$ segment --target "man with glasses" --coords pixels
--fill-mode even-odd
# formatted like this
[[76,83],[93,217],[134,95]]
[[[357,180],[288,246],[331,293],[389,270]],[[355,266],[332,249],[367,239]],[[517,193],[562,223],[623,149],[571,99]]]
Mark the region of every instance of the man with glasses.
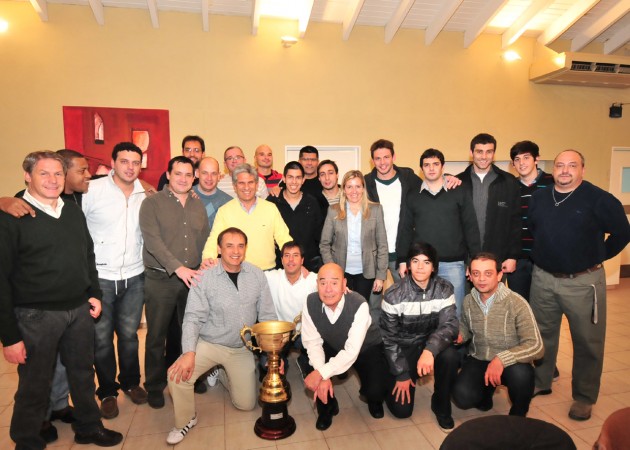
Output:
[[[224,155],[225,171],[227,172],[219,181],[217,186],[222,191],[234,198],[236,198],[236,192],[232,180],[232,174],[235,168],[240,165],[247,162],[242,149],[237,146],[230,146],[225,150]],[[263,199],[267,198],[269,193],[267,187],[263,178],[259,177],[257,182],[256,197]]]
[[[205,155],[205,142],[201,137],[194,135],[188,135],[182,139],[182,155],[190,159],[196,168],[197,168],[199,162]],[[167,171],[165,171],[161,176],[158,183],[158,191],[161,191],[168,182]],[[193,186],[198,184],[198,178],[194,178]]]
[[565,150],[555,157],[553,171],[554,185],[533,193],[529,206],[529,227],[534,239],[532,254],[534,266],[529,300],[543,339],[545,354],[540,365],[535,368],[536,395],[550,394],[557,354],[562,316],[566,315],[569,324],[573,346],[572,394],[574,401],[568,414],[571,419],[581,421],[590,419],[593,404],[597,401],[602,374],[606,328],[606,278],[603,263],[623,250],[630,240],[630,228],[622,204],[611,194],[584,180],[585,161],[583,155],[575,150]]

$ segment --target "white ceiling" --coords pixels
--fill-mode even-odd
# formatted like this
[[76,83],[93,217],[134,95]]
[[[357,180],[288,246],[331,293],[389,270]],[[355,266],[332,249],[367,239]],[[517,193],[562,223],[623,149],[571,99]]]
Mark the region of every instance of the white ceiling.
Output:
[[501,34],[504,49],[522,36],[535,37],[541,44],[548,45],[559,39],[571,40],[571,51],[579,51],[593,41],[602,43],[603,53],[609,54],[624,48],[626,54],[630,49],[630,0],[47,0],[29,0],[43,21],[48,21],[47,3],[76,4],[91,8],[96,22],[106,26],[106,9],[111,7],[145,9],[154,27],[159,28],[160,11],[179,11],[202,15],[201,26],[206,32],[211,28],[211,15],[230,15],[250,17],[252,22],[252,35],[257,33],[260,17],[271,16],[298,19],[302,36],[308,35],[308,24],[312,22],[340,23],[340,39],[351,39],[353,27],[359,25],[383,27],[385,43],[391,42],[400,28],[419,29],[425,30],[425,45],[430,45],[441,31],[462,32],[463,36],[462,46],[468,48],[481,33]]

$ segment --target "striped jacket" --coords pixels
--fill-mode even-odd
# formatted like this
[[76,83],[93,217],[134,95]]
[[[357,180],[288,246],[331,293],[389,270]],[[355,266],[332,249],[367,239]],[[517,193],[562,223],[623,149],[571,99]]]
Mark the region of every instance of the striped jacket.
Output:
[[469,348],[469,355],[479,360],[490,361],[496,356],[500,359],[504,367],[518,363],[529,363],[542,357],[544,353],[543,344],[537,324],[530,306],[521,296],[507,288],[503,283],[499,283],[494,302],[487,316],[484,315],[475,298],[479,299],[479,293],[475,288],[464,298],[460,326],[460,332],[465,341],[472,339]]
[[437,276],[432,277],[424,291],[414,282],[411,276],[407,276],[387,290],[384,296],[380,321],[381,332],[385,348],[385,353],[390,367],[390,371],[399,381],[409,379],[410,368],[406,355],[408,349],[412,347],[424,347],[435,356],[454,342],[458,332],[458,320],[456,316],[454,290],[451,283]]

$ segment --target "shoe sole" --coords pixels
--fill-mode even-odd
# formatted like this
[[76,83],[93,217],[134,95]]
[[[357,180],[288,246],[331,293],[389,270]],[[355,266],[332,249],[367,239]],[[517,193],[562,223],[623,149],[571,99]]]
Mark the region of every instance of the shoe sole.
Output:
[[121,439],[116,442],[108,443],[107,444],[99,443],[92,439],[88,438],[79,438],[75,435],[74,441],[75,443],[84,445],[88,444],[92,444],[96,445],[100,447],[113,447],[119,444],[123,441],[123,440],[122,436]]

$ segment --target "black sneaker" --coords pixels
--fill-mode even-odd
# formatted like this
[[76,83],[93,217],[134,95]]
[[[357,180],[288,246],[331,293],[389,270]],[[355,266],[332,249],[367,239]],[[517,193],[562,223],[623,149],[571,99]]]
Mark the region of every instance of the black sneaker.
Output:
[[163,396],[163,391],[148,391],[147,396],[147,401],[150,407],[157,409],[164,407],[165,403],[164,394]]
[[40,430],[40,436],[47,444],[54,442],[58,439],[58,433],[56,427],[52,425],[50,421],[44,421]]
[[452,417],[453,416],[446,416],[436,415],[436,417],[438,424],[439,428],[445,433],[450,433],[454,428],[454,421]]
[[103,447],[112,447],[122,442],[123,436],[121,433],[104,428],[101,424],[96,430],[87,433],[81,432],[75,432],[75,442],[79,444],[92,444]]
[[205,382],[205,377],[200,377],[194,384],[194,392],[198,394],[202,394],[207,392],[207,386]]

